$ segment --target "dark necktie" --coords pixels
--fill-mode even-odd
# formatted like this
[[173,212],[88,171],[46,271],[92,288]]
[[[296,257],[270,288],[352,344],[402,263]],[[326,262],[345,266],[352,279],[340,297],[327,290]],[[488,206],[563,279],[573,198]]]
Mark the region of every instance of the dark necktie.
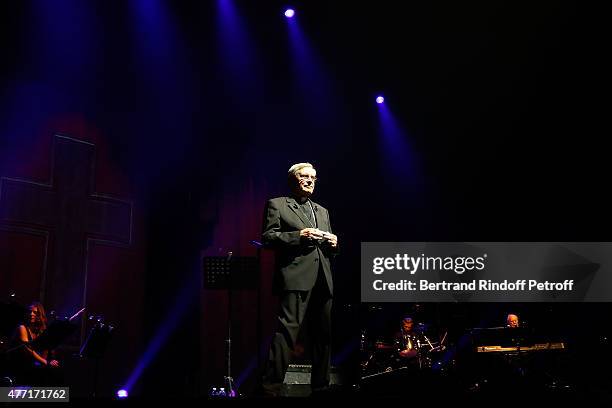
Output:
[[304,203],[306,204],[300,205],[300,207],[303,213],[307,218],[309,222],[312,227],[315,227],[315,221],[313,218],[312,208],[308,202]]

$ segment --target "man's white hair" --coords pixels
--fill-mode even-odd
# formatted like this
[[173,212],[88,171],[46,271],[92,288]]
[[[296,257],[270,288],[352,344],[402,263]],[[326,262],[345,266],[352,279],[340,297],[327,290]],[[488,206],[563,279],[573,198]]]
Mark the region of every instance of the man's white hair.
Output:
[[307,163],[296,163],[291,166],[288,171],[288,177],[290,178],[294,176],[301,169],[309,167],[314,168],[313,164]]

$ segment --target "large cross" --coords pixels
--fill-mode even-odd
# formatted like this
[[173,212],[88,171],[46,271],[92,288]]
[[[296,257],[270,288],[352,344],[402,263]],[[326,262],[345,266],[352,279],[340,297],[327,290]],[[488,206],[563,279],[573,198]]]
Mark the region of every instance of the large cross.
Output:
[[52,308],[61,316],[68,316],[86,305],[88,251],[92,242],[124,246],[131,244],[132,206],[130,202],[95,193],[95,145],[57,134],[54,138],[50,182],[43,183],[4,177],[0,179],[0,222],[19,228],[49,231],[51,238],[51,250],[41,288],[41,299],[48,308]]

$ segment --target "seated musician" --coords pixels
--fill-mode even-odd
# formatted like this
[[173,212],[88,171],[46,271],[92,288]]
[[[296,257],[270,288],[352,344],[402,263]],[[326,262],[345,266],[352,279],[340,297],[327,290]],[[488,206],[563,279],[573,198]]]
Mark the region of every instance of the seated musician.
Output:
[[414,321],[411,316],[407,316],[402,319],[400,332],[396,335],[395,342],[398,348],[400,357],[405,360],[414,359],[417,355],[421,334],[419,331],[414,328]]
[[509,314],[508,313],[506,323],[507,321],[507,327],[510,328],[516,328],[520,327],[520,323],[519,318],[516,314]]
[[29,307],[29,315],[27,319],[17,327],[13,342],[19,346],[15,348],[15,357],[12,358],[15,370],[18,377],[18,381],[26,385],[50,385],[50,379],[57,376],[48,372],[51,369],[55,370],[60,366],[58,361],[52,357],[52,352],[48,350],[44,350],[36,349],[29,345],[45,331],[47,327],[47,320],[44,307],[40,302],[33,302]]

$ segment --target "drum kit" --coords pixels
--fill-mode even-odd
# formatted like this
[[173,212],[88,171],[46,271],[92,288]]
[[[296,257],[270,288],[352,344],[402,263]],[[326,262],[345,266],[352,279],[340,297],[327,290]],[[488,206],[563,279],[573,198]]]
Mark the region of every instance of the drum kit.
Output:
[[446,347],[446,333],[436,341],[437,337],[427,332],[425,325],[420,324],[412,333],[398,333],[391,339],[387,337],[377,337],[371,338],[365,330],[361,332],[361,359],[362,379],[400,370],[431,370],[441,359]]

